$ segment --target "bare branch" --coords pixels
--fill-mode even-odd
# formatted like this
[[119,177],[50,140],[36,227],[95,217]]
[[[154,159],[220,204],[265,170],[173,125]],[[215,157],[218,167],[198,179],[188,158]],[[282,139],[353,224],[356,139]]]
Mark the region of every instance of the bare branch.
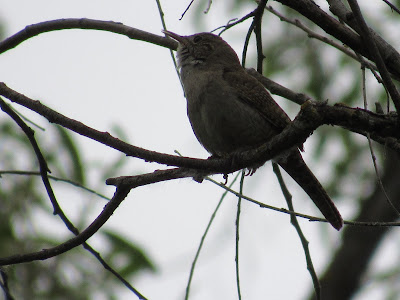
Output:
[[236,220],[235,222],[236,228],[235,237],[236,235],[235,242],[235,259],[236,279],[236,283],[238,298],[240,300],[242,299],[241,292],[240,282],[239,261],[239,251],[240,229],[240,216],[241,212],[242,200],[243,191],[245,174],[245,170],[242,170],[241,173],[240,187],[237,206]]
[[[10,89],[4,83],[0,83],[0,94],[14,102],[24,106],[47,118],[50,122],[58,124],[75,132],[122,152],[129,156],[136,157],[144,160],[172,166],[176,166],[191,169],[202,170],[209,174],[221,173],[227,174],[254,164],[265,162],[288,148],[302,144],[314,130],[323,124],[343,126],[349,130],[365,135],[367,131],[371,134],[371,138],[380,137],[376,141],[383,143],[391,138],[400,138],[400,130],[398,129],[397,118],[390,115],[379,115],[366,110],[338,105],[332,107],[325,103],[308,101],[294,121],[284,130],[267,143],[255,149],[239,153],[230,158],[205,160],[165,154],[130,145],[112,136],[107,132],[101,132],[87,126],[82,123],[67,117],[51,109],[44,105]],[[398,149],[392,139],[393,149]]]
[[3,291],[5,296],[5,300],[14,300],[14,298],[11,293],[9,289],[8,282],[8,278],[7,273],[2,269],[4,268],[0,268],[0,277],[1,275],[0,282],[0,286]]
[[[224,199],[228,193],[228,191],[225,191],[222,195],[217,205],[212,214],[204,232],[202,236],[198,247],[194,258],[192,263],[189,275],[188,283],[187,283],[185,291],[185,299],[189,299],[190,289],[192,280],[197,262],[205,240],[210,228],[221,205]],[[229,187],[230,189],[232,186],[236,181],[240,173],[238,173],[234,178],[230,184]],[[213,180],[208,177],[204,178],[212,182]]]
[[[300,239],[305,255],[306,259],[307,267],[311,276],[315,292],[316,299],[319,300],[321,299],[321,288],[312,260],[311,255],[308,244],[309,243],[304,234],[298,222],[295,214],[290,214],[290,221],[297,233]],[[287,204],[290,211],[294,212],[294,209],[292,200],[292,196],[287,187],[281,174],[279,166],[277,163],[273,162],[273,170],[276,175],[283,194]]]
[[25,27],[25,28],[12,36],[0,42],[0,54],[15,47],[27,40],[42,33],[60,30],[73,29],[85,29],[105,31],[124,35],[131,39],[140,40],[174,50],[177,48],[177,42],[171,39],[160,36],[115,22],[89,19],[61,19],[48,21],[30,25]]
[[400,10],[394,5],[389,1],[387,0],[383,0],[383,2],[385,2],[391,9],[399,14],[400,14]]
[[31,253],[25,254],[19,254],[11,256],[4,258],[0,258],[0,266],[30,262],[38,260],[43,260],[59,255],[68,251],[82,244],[97,232],[101,227],[111,216],[116,209],[125,198],[129,192],[129,190],[123,189],[117,189],[112,199],[107,204],[104,208],[102,212],[87,228],[77,235],[69,240],[59,245],[52,248],[42,250],[38,252]]
[[[69,179],[61,178],[56,176],[50,175],[48,175],[48,178],[55,181],[64,182],[70,184],[74,186],[82,189],[99,197],[105,200],[109,201],[111,199],[106,196],[100,193],[77,182]],[[41,176],[40,172],[34,171],[11,170],[10,170],[0,170],[0,177],[3,175],[15,175],[34,176]]]
[[[293,214],[297,216],[308,220],[313,222],[317,221],[318,222],[328,222],[325,219],[316,217],[295,212],[285,209],[272,206],[258,201],[250,197],[244,195],[240,195],[240,193],[235,191],[221,183],[218,182],[208,177],[207,180],[212,182],[222,188],[228,191],[234,195],[238,197],[240,196],[247,201],[257,205],[257,206],[268,209],[288,214]],[[400,222],[386,222],[364,221],[344,221],[344,224],[352,226],[376,227],[383,227],[400,226]]]
[[212,31],[212,32],[217,30],[223,28],[219,33],[218,35],[220,35],[225,31],[237,25],[254,16],[257,10],[257,7],[256,9],[246,15],[238,20],[236,19],[231,20],[225,25],[219,27],[213,30]]

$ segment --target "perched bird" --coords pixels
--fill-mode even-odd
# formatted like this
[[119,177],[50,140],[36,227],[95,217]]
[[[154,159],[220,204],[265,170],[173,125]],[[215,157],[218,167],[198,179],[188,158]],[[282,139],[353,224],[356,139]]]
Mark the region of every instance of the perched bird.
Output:
[[[233,153],[257,147],[281,132],[291,121],[289,117],[273,99],[269,93],[255,78],[248,74],[242,66],[235,51],[219,36],[209,33],[200,33],[188,36],[182,36],[169,31],[163,31],[166,35],[178,41],[177,58],[187,103],[187,113],[193,130],[198,140],[208,152],[217,157],[225,157]],[[305,163],[298,148],[292,148],[278,155],[274,160],[302,187],[332,226],[338,230],[342,227],[343,221],[340,214],[332,201],[322,186]]]

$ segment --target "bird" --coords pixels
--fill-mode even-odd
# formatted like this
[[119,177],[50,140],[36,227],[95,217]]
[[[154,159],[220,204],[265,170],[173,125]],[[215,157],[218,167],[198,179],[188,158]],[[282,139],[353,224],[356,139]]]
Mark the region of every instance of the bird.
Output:
[[[275,101],[263,85],[243,68],[236,53],[230,45],[217,35],[206,32],[185,36],[164,29],[164,34],[178,42],[177,55],[178,66],[187,104],[187,114],[194,133],[201,145],[214,157],[226,157],[235,153],[255,148],[267,142],[290,124],[291,119]],[[308,195],[327,220],[335,229],[340,230],[343,225],[343,220],[337,208],[323,187],[304,161],[298,147],[294,147],[284,151],[273,158],[300,186]]]

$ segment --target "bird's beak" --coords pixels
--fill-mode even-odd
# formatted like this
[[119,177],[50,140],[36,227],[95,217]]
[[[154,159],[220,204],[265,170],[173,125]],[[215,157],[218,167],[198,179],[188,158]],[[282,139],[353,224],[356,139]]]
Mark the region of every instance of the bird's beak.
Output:
[[186,39],[185,37],[172,32],[167,30],[162,30],[163,33],[179,42],[181,44],[186,44]]

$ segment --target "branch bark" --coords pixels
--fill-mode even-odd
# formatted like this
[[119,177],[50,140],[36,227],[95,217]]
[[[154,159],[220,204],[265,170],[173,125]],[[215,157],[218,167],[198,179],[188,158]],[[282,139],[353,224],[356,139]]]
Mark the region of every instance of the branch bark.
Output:
[[37,101],[31,99],[7,87],[4,83],[0,83],[0,94],[12,101],[32,110],[46,118],[49,122],[58,124],[79,134],[99,142],[130,156],[152,162],[156,162],[161,164],[205,171],[209,174],[221,173],[226,174],[257,164],[261,164],[266,161],[271,159],[286,149],[303,144],[310,135],[320,126],[324,124],[340,126],[357,133],[364,134],[369,133],[373,139],[377,136],[376,142],[385,143],[387,139],[394,150],[399,150],[398,141],[400,134],[397,116],[376,114],[367,110],[338,105],[330,106],[323,102],[309,102],[304,103],[300,112],[293,122],[278,135],[263,145],[255,149],[238,153],[231,157],[222,159],[197,159],[166,154],[145,149],[131,145],[112,136],[107,132],[101,132],[89,127],[82,123],[67,117],[53,110]]
[[80,19],[70,18],[72,19],[60,19],[43,22],[27,26],[22,30],[10,37],[0,42],[0,54],[14,48],[23,42],[33,37],[43,33],[60,30],[75,29],[84,29],[105,31],[124,35],[131,39],[139,40],[175,50],[177,47],[177,42],[171,39],[134,28],[116,22],[88,19],[84,18]]

